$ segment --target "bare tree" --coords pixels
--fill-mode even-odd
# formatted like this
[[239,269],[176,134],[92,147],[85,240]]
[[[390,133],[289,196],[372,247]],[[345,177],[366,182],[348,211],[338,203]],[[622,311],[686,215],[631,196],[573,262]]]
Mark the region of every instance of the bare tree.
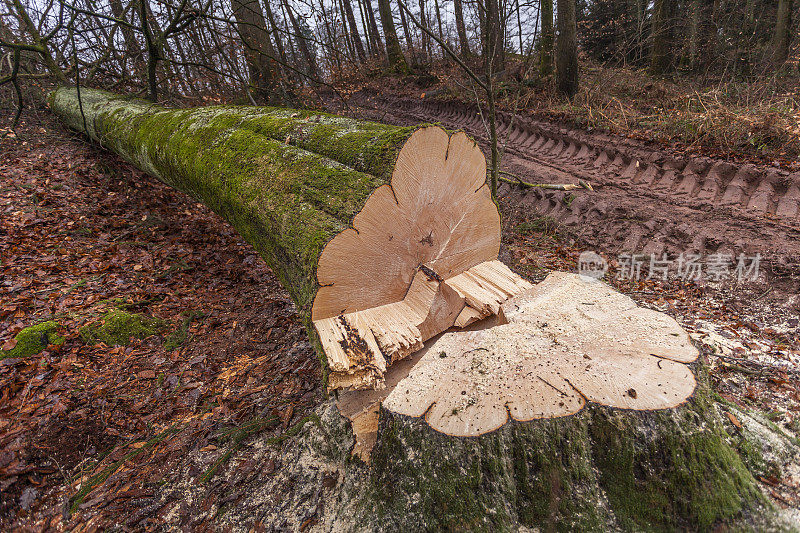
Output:
[[379,11],[386,44],[388,61],[391,69],[400,72],[408,72],[408,67],[402,52],[395,28],[390,4],[388,0],[378,0]]
[[557,28],[558,32],[556,38],[556,77],[557,87],[560,92],[570,97],[574,96],[578,88],[578,71],[576,25],[576,0],[557,0]]
[[250,74],[250,86],[259,100],[266,103],[278,100],[279,74],[275,60],[275,54],[270,37],[267,31],[265,18],[260,3],[256,0],[231,0],[234,16],[237,22],[238,32],[241,39]]
[[775,25],[771,43],[773,63],[778,66],[782,65],[788,57],[792,22],[792,0],[779,0],[777,9]]
[[454,0],[454,11],[461,55],[465,58],[471,55],[465,26],[462,0]]
[[653,75],[661,75],[667,72],[670,67],[671,61],[671,19],[673,12],[674,0],[655,0],[653,10],[651,35],[652,35],[650,71]]
[[552,57],[553,49],[553,0],[541,0],[541,38],[538,44],[539,48],[539,71],[541,76],[546,76],[552,73],[552,69],[553,61]]

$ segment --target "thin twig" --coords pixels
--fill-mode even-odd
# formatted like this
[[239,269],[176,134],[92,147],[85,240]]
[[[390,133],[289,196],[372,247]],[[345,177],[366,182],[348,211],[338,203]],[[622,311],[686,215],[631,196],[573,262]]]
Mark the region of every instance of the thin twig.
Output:
[[527,182],[517,175],[501,170],[500,174],[506,175],[514,178],[513,180],[508,178],[500,177],[500,181],[511,184],[520,186],[523,188],[538,188],[556,190],[569,191],[583,189],[594,191],[590,183],[581,179],[577,184],[561,184],[533,183]]

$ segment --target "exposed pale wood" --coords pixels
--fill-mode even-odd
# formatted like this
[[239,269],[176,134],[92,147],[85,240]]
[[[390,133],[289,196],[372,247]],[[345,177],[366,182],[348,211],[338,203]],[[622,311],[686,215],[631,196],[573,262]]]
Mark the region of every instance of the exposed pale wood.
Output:
[[370,457],[370,453],[376,442],[379,417],[379,402],[374,402],[361,411],[351,417],[353,432],[356,438],[356,443],[351,454],[358,457],[365,462],[369,463]]
[[410,374],[399,383],[383,402],[387,408],[397,413],[416,417],[423,416],[434,429],[451,435],[464,436],[478,435],[499,428],[511,418],[521,421],[572,414],[581,409],[587,400],[614,407],[643,410],[676,407],[690,396],[696,384],[691,370],[684,364],[696,360],[698,353],[685,331],[668,315],[639,307],[629,298],[601,282],[574,274],[552,273],[542,283],[504,302],[498,326],[475,331],[447,333],[431,345]]
[[342,232],[328,243],[319,259],[317,277],[321,286],[314,300],[312,321],[402,301],[418,268],[424,264],[446,280],[484,261],[496,259],[500,243],[499,214],[485,185],[485,160],[478,146],[461,132],[449,137],[441,128],[429,127],[416,131],[401,149],[390,185],[380,186],[370,197],[353,222],[353,228]]
[[[381,387],[385,367],[420,349],[426,340],[458,323],[463,327],[478,318],[498,313],[502,302],[531,286],[497,260],[500,243],[499,214],[485,183],[485,159],[476,144],[460,132],[450,136],[438,127],[427,127],[414,133],[400,151],[390,185],[384,185],[375,190],[353,221],[353,227],[341,232],[326,245],[319,259],[317,275],[320,286],[312,308],[312,318],[330,363],[329,388]],[[360,335],[362,331],[362,325],[366,336],[362,341],[347,335]],[[380,353],[371,353],[375,345]],[[466,304],[474,311],[464,311]]]
[[[530,283],[518,276],[499,261],[495,260],[478,264],[467,271],[446,280],[436,279],[430,269],[420,268],[414,277],[403,301],[316,321],[317,330],[329,360],[331,372],[330,388],[355,388],[382,387],[382,376],[387,366],[422,348],[425,341],[453,326],[464,327],[482,318],[500,312],[500,303],[532,287]],[[370,348],[377,347],[378,353],[364,355],[364,345]],[[347,336],[364,334],[364,342]],[[355,350],[350,354],[348,347]]]
[[[317,330],[329,360],[331,375],[328,388],[355,388],[382,387],[382,376],[388,366],[421,349],[425,341],[453,326],[464,327],[480,319],[500,311],[499,303],[533,286],[515,274],[498,260],[482,263],[451,279],[439,281],[423,269],[418,269],[403,301],[316,321]],[[378,352],[364,356],[363,344],[372,349],[377,348]],[[465,296],[481,311],[465,305]],[[364,335],[364,343],[347,335]],[[349,355],[349,345],[356,350]]]
[[481,319],[483,315],[471,307],[465,306],[462,311],[457,318],[454,326],[461,328],[468,326]]
[[[500,305],[510,297],[531,288],[531,284],[514,273],[498,260],[493,260],[482,263],[459,275],[445,281],[447,285],[453,288],[477,314],[481,318],[500,312]],[[469,313],[464,318],[467,324],[474,313]]]

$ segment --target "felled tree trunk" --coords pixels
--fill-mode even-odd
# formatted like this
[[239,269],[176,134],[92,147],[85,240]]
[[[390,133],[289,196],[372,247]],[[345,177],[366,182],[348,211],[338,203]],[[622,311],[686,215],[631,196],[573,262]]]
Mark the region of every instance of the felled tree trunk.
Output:
[[[315,456],[289,465],[296,477],[318,485],[322,461],[336,460],[337,492],[321,509],[320,523],[332,530],[517,530],[522,526],[544,530],[707,530],[727,524],[756,528],[772,524],[772,512],[748,468],[759,464],[751,443],[743,459],[724,426],[690,337],[668,316],[640,308],[602,283],[557,273],[534,287],[499,263],[499,215],[486,187],[484,155],[466,136],[431,127],[413,130],[350,120],[314,112],[269,108],[216,107],[175,111],[99,91],[82,90],[80,106],[75,89],[59,89],[51,98],[51,108],[67,123],[164,182],[192,195],[229,221],[266,260],[296,302],[329,373],[328,388],[342,388],[335,410],[320,434],[307,433],[296,449]],[[355,454],[352,461],[333,448]]]

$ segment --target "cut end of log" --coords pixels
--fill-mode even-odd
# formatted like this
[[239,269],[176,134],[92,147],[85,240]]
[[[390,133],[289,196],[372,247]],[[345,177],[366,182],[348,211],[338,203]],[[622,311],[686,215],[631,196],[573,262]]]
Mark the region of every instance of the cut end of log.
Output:
[[696,383],[693,372],[685,365],[699,357],[687,334],[674,319],[664,314],[638,307],[631,299],[599,281],[567,273],[552,273],[542,283],[501,304],[499,325],[483,329],[446,333],[433,343],[406,377],[393,388],[383,402],[384,407],[399,414],[424,418],[435,430],[454,436],[477,436],[497,429],[512,419],[520,421],[569,415],[580,411],[587,401],[618,408],[645,410],[670,408],[681,404],[693,393]]
[[390,185],[377,188],[353,221],[353,227],[342,232],[329,242],[319,259],[317,277],[320,285],[312,309],[312,319],[328,361],[329,371],[328,389],[349,388],[382,388],[387,367],[421,349],[426,340],[454,326],[463,327],[486,316],[499,313],[502,302],[532,286],[497,260],[500,244],[500,216],[485,182],[486,168],[484,156],[476,144],[462,132],[450,136],[438,126],[419,129],[410,137],[400,152]]

